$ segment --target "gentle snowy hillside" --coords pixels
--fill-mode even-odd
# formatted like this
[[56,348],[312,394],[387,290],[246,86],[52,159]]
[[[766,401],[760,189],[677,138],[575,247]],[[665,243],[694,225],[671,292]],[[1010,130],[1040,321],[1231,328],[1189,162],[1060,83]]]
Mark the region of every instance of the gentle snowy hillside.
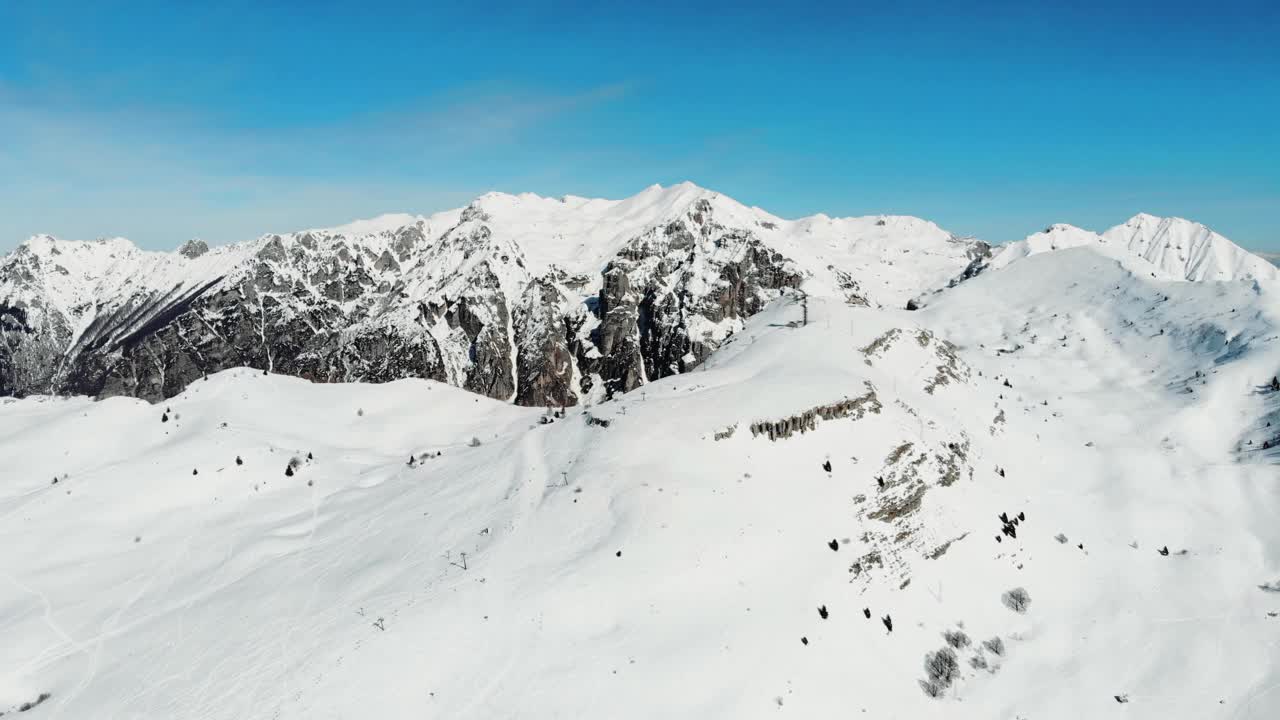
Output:
[[[242,367],[208,375],[166,401],[36,397],[0,400],[0,563],[0,713],[39,700],[30,718],[908,718],[1274,718],[1280,711],[1280,483],[1280,394],[1268,385],[1280,367],[1280,302],[1267,282],[1185,282],[1156,255],[1121,254],[1094,241],[1030,252],[936,294],[916,313],[897,304],[945,279],[945,232],[910,218],[781,222],[717,197],[708,200],[715,218],[778,224],[759,235],[782,255],[808,241],[808,253],[787,255],[812,281],[806,312],[795,292],[777,292],[692,368],[553,415],[415,378],[383,384],[323,384]],[[822,262],[856,262],[864,244],[892,257],[858,282],[884,281],[894,304],[859,304],[840,283],[817,283]],[[553,218],[558,203],[625,218],[621,202],[486,196],[473,205],[498,229],[509,204]],[[580,258],[572,243],[530,223],[527,237],[508,236],[528,267]],[[595,225],[572,236],[596,238],[594,264],[616,252]],[[894,284],[904,264],[915,268],[914,285]],[[893,241],[893,232],[921,238],[921,246]]]

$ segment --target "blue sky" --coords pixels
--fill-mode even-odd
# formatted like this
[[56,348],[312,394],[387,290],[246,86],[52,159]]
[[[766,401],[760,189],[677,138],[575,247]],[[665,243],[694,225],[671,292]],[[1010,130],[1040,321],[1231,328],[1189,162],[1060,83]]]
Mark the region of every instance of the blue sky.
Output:
[[924,216],[953,231],[996,241],[1017,239],[1057,221],[1101,230],[1139,211],[1197,219],[1249,247],[1280,251],[1280,2],[1062,3],[1051,9],[1032,2],[928,3],[909,2],[724,4],[565,2],[552,4],[323,2],[117,3],[32,2],[0,2],[0,251],[39,231],[75,239],[122,234],[150,248],[168,248],[196,235],[217,243],[399,211],[423,213],[460,205],[486,190],[623,197],[652,184],[689,180],[782,215],[898,213]]

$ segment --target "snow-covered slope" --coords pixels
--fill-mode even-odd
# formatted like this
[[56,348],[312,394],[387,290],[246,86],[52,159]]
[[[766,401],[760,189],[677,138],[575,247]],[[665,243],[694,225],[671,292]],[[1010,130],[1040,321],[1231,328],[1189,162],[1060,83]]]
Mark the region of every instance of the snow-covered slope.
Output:
[[1268,385],[1280,366],[1280,307],[1269,285],[1166,280],[1089,244],[1030,256],[941,292],[921,312],[849,304],[844,294],[809,296],[805,326],[797,297],[775,296],[696,367],[600,403],[549,416],[427,380],[324,385],[243,368],[213,374],[157,406],[136,400],[32,397],[0,404],[0,619],[0,713],[47,696],[32,712],[60,718],[779,718],[1273,718],[1280,712],[1280,591],[1280,495],[1274,467],[1280,456],[1280,395]]
[[0,395],[0,432],[0,713],[36,718],[807,718],[1273,718],[1280,712],[1280,484],[1280,292],[1273,269],[1199,225],[1142,216],[1100,235],[1062,224],[995,251],[912,217],[782,219],[687,183],[618,201],[491,194],[436,216],[397,215],[213,249],[191,240],[174,253],[144,253],[122,239],[79,243],[36,237],[0,262]]

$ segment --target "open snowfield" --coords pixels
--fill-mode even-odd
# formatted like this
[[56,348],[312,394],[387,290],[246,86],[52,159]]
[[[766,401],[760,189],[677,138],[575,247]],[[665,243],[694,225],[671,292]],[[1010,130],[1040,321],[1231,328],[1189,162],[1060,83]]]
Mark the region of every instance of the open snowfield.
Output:
[[[811,296],[806,327],[794,296],[778,299],[698,368],[542,424],[544,414],[422,379],[379,384],[319,384],[245,368],[221,372],[156,406],[136,399],[34,398],[0,400],[0,713],[49,695],[23,718],[919,718],[1280,718],[1280,616],[1280,564],[1280,450],[1260,448],[1280,424],[1280,396],[1265,386],[1280,368],[1280,305],[1271,279],[1187,283],[1118,248],[1087,246],[1031,253],[930,298],[921,312],[848,306],[835,297]],[[922,690],[926,656],[948,646],[958,664],[932,698]],[[1030,601],[1016,612],[1001,597],[1019,587]],[[1013,534],[1002,533],[1001,513],[1018,521]]]

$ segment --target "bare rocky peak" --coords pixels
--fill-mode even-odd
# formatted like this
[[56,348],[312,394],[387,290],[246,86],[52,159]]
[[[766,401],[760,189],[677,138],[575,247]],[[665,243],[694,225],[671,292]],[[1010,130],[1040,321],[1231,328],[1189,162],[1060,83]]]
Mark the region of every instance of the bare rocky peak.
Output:
[[182,244],[176,251],[178,254],[189,259],[194,259],[203,255],[209,251],[209,246],[205,241],[198,239],[191,239]]

